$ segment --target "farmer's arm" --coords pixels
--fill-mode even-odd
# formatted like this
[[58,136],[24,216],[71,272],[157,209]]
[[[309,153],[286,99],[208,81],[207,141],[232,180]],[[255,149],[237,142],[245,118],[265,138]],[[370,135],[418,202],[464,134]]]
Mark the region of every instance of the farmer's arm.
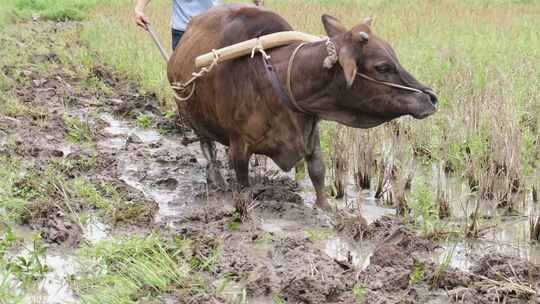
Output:
[[149,18],[144,14],[144,10],[150,1],[151,0],[137,0],[137,2],[135,8],[135,20],[136,24],[144,29],[147,29],[147,24],[149,24]]

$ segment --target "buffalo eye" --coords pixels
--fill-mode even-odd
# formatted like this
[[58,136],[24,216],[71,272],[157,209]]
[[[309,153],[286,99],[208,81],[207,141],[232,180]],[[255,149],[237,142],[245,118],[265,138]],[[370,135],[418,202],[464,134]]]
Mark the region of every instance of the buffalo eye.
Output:
[[380,64],[375,66],[375,70],[380,73],[384,74],[395,73],[396,71],[395,67],[389,64]]

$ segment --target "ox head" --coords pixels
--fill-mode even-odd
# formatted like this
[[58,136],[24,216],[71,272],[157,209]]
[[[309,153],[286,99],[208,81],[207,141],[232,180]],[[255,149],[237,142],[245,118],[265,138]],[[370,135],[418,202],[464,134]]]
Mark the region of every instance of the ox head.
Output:
[[[337,19],[327,15],[323,15],[322,20],[327,34],[335,42],[337,57],[337,61],[332,69],[339,69],[334,81],[339,82],[339,97],[332,106],[325,114],[321,113],[321,117],[339,122],[353,127],[366,128],[372,127],[404,115],[410,115],[418,119],[424,118],[436,112],[437,108],[437,97],[430,88],[422,84],[401,66],[395,52],[389,44],[375,35],[371,29],[371,20],[368,19],[348,31]],[[381,82],[398,85],[392,86]]]

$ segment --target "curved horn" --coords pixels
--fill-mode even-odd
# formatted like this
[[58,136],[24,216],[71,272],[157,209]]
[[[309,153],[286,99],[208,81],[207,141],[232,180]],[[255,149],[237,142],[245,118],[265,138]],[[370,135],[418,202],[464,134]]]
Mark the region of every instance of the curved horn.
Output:
[[359,32],[355,32],[352,34],[352,38],[354,42],[358,43],[365,44],[369,41],[369,34],[365,32],[361,31]]
[[361,32],[359,33],[361,40],[362,38],[362,42],[367,42],[369,39],[369,35],[365,32]]
[[372,24],[373,19],[370,17],[366,17],[363,21],[363,23],[369,26],[373,25]]

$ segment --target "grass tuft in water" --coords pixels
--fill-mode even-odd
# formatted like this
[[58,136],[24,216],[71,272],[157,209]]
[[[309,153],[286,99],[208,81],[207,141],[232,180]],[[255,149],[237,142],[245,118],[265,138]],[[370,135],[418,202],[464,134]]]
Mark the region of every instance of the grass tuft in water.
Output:
[[180,289],[186,288],[190,283],[190,275],[191,267],[187,255],[190,245],[186,242],[166,242],[154,234],[143,238],[139,237],[103,241],[92,247],[86,247],[79,250],[78,255],[85,271],[80,274],[80,278],[73,282],[76,292],[81,296],[81,303],[139,303],[159,299],[162,294],[173,293]]

